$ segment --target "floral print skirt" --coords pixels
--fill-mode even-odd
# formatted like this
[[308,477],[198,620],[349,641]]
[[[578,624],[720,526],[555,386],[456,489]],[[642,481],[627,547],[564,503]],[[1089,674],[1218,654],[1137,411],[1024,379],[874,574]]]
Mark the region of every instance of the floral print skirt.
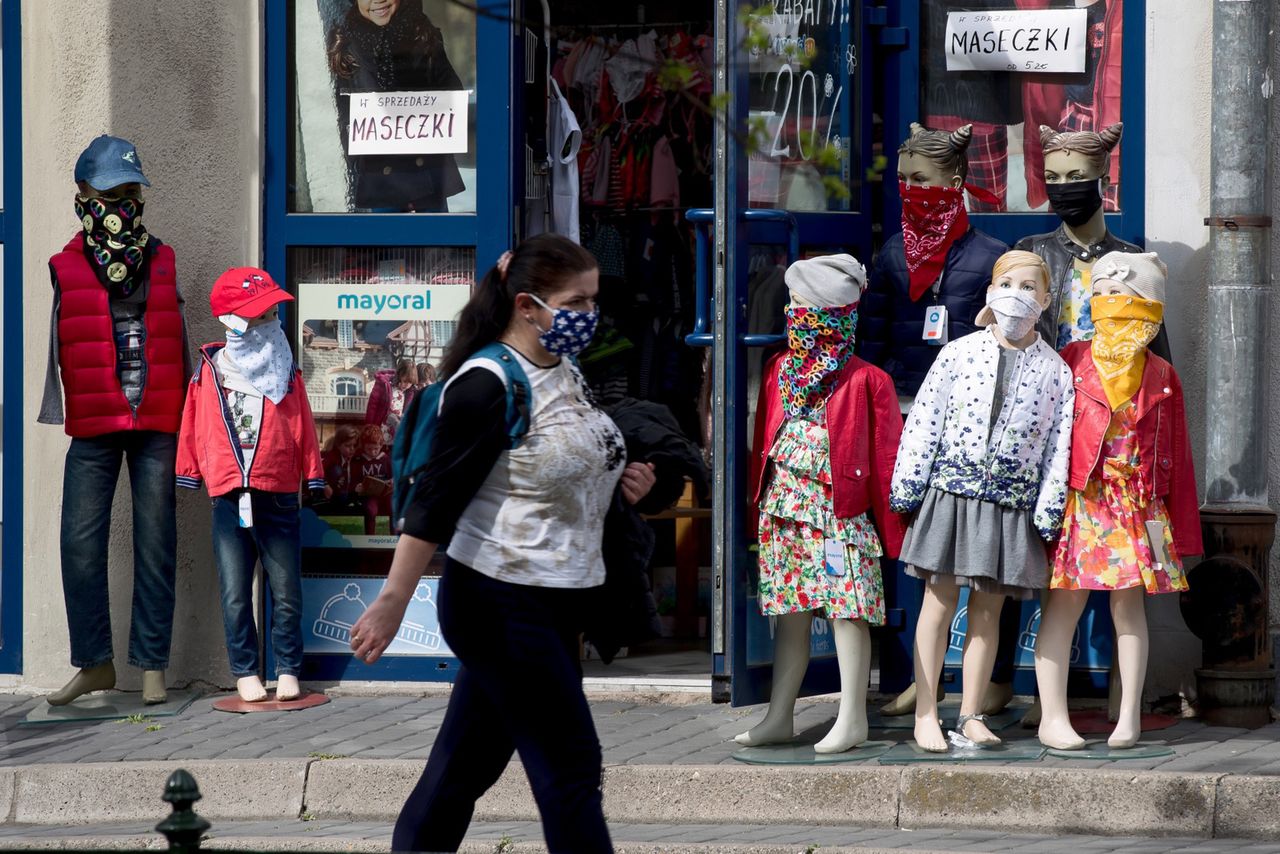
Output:
[[[882,547],[874,526],[866,513],[851,519],[835,518],[825,423],[820,412],[812,418],[795,418],[785,425],[770,455],[772,475],[761,508],[759,530],[759,607],[766,616],[814,611],[827,618],[859,619],[878,626],[886,620],[880,562]],[[843,544],[844,574],[837,577],[826,572],[825,545],[828,539]]]
[[[1070,590],[1119,590],[1142,587],[1150,594],[1186,591],[1189,585],[1173,543],[1171,527],[1163,500],[1147,497],[1151,493],[1143,478],[1139,457],[1134,409],[1131,404],[1115,414],[1103,444],[1101,474],[1089,479],[1084,490],[1069,490],[1065,510],[1063,532],[1054,556],[1051,588]],[[1155,521],[1162,526],[1163,537],[1171,562],[1160,562],[1152,554],[1146,523]]]

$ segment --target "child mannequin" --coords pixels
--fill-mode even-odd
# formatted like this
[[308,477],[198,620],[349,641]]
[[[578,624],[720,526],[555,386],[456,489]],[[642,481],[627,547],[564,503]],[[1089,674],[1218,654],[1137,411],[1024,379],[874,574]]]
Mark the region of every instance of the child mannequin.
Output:
[[371,536],[376,533],[377,518],[382,515],[390,519],[391,505],[389,488],[392,475],[391,462],[384,443],[385,433],[380,425],[371,424],[365,426],[360,433],[360,454],[356,457],[352,466],[354,493],[360,497],[364,508],[365,534]]
[[916,632],[916,743],[929,752],[947,751],[938,716],[936,696],[951,623],[962,585],[969,587],[968,630],[964,649],[962,706],[953,739],[958,745],[992,746],[1001,742],[987,727],[980,706],[989,681],[999,634],[998,616],[1005,596],[1028,598],[1048,584],[1048,569],[1043,543],[1057,538],[1065,500],[1073,399],[1071,376],[1065,362],[1036,334],[1035,323],[1050,299],[1048,271],[1038,255],[1013,251],[998,259],[978,325],[989,327],[948,344],[930,370],[908,418],[892,479],[891,507],[915,515],[907,531],[901,557],[909,573],[926,581],[925,599]]
[[901,415],[889,375],[852,355],[857,305],[866,274],[861,264],[847,254],[797,262],[785,274],[791,298],[787,313],[789,347],[766,364],[757,412],[751,494],[759,507],[760,575],[759,603],[763,614],[778,617],[771,703],[764,721],[735,740],[749,746],[782,742],[794,737],[794,707],[809,660],[811,623],[817,615],[832,620],[841,680],[841,699],[835,726],[815,747],[816,753],[841,753],[867,740],[866,700],[871,652],[868,624],[883,624],[884,606],[879,560],[882,554],[896,555],[902,538],[902,520],[888,509],[888,487],[901,430]]
[[1043,709],[1038,738],[1049,748],[1080,749],[1085,743],[1070,725],[1067,704],[1067,679],[1071,639],[1091,590],[1108,590],[1117,634],[1117,657],[1122,683],[1119,719],[1107,743],[1114,748],[1133,747],[1140,735],[1140,707],[1148,654],[1145,596],[1183,591],[1188,587],[1179,558],[1202,552],[1195,477],[1179,378],[1170,364],[1147,349],[1161,327],[1166,289],[1166,269],[1155,254],[1111,252],[1093,265],[1091,312],[1095,332],[1091,342],[1072,343],[1062,353],[1076,379],[1076,413],[1072,439],[1070,478],[1063,533],[1054,557],[1052,579],[1037,644],[1036,670]]
[[299,506],[298,488],[305,472],[310,490],[322,492],[325,482],[312,415],[304,386],[278,318],[278,304],[293,299],[258,268],[233,268],[220,276],[209,298],[214,315],[227,326],[226,343],[203,346],[200,368],[189,384],[177,454],[177,485],[195,489],[205,482],[213,504],[213,540],[220,581],[228,656],[240,698],[248,702],[264,701],[269,696],[259,676],[258,640],[253,618],[252,593],[255,566],[260,558],[273,596],[272,643],[276,658],[278,700],[298,699],[302,652]]

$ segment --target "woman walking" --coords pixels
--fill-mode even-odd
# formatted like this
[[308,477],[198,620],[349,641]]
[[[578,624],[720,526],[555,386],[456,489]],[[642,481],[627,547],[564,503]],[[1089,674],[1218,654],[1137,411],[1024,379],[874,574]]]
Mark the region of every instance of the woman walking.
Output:
[[[468,827],[476,801],[498,778],[518,750],[541,814],[548,850],[578,854],[613,851],[601,806],[601,751],[581,682],[577,640],[605,576],[601,545],[604,516],[617,488],[633,504],[648,492],[654,477],[646,464],[626,465],[623,438],[611,420],[593,405],[581,374],[569,358],[587,345],[595,328],[598,273],[594,257],[566,238],[543,234],[504,254],[465,307],[440,371],[446,385],[427,471],[407,513],[385,588],[352,629],[355,657],[374,663],[394,637],[420,577],[440,543],[450,543],[438,597],[442,634],[461,663],[449,706],[423,775],[400,814],[391,843],[395,851],[457,851]],[[528,429],[518,447],[508,450],[506,381],[491,361],[469,361],[479,349],[497,341],[529,379]]]

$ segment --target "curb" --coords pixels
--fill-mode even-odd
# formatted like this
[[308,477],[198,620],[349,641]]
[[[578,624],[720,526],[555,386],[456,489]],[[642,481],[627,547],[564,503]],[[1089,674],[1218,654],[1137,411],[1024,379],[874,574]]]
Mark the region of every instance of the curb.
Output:
[[[1005,830],[1014,826],[1025,833],[1275,839],[1280,835],[1280,812],[1259,807],[1280,800],[1280,777],[1147,771],[999,768],[964,766],[840,766],[762,767],[735,765],[701,766],[606,766],[603,787],[606,817],[612,822],[664,824],[752,824],[764,822],[865,828]],[[420,760],[228,760],[54,764],[0,768],[0,812],[5,824],[78,825],[112,822],[156,822],[166,814],[160,795],[168,775],[181,766],[194,774],[205,796],[195,808],[216,825],[217,821],[297,819],[306,812],[318,818],[391,822],[424,768]],[[538,821],[538,813],[520,765],[514,763],[476,806],[476,821]]]

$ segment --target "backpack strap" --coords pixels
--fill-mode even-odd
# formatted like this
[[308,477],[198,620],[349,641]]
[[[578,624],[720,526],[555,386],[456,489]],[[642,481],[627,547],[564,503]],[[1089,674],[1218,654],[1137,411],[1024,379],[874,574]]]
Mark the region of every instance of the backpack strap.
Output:
[[506,420],[509,448],[519,447],[528,431],[531,414],[531,385],[525,372],[519,363],[516,353],[504,344],[494,342],[483,347],[464,363],[454,375],[447,380],[440,394],[438,414],[443,408],[444,400],[450,384],[473,368],[486,370],[498,377],[506,390],[507,407]]

